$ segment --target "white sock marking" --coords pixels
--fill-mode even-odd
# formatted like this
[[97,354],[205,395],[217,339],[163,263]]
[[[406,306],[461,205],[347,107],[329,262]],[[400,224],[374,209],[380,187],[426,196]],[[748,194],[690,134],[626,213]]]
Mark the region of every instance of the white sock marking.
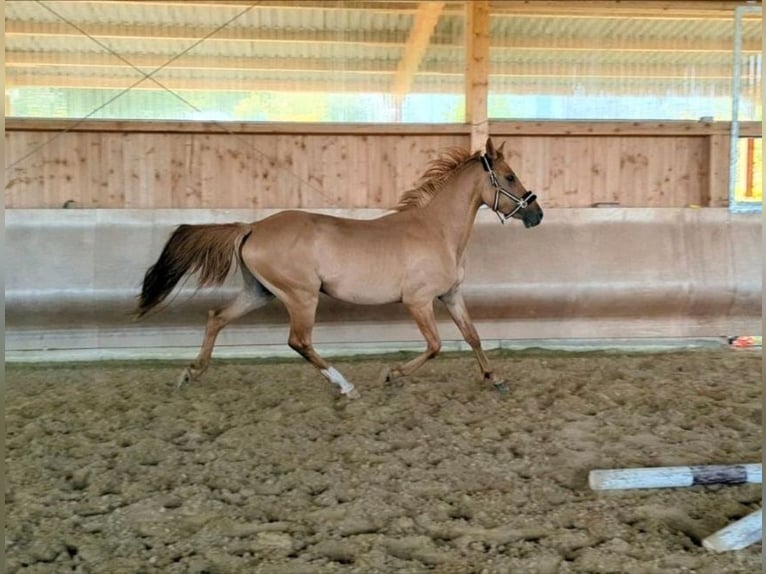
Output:
[[333,367],[328,368],[330,369],[324,369],[320,372],[332,383],[340,386],[342,394],[348,394],[354,390],[354,386],[346,380],[344,376]]

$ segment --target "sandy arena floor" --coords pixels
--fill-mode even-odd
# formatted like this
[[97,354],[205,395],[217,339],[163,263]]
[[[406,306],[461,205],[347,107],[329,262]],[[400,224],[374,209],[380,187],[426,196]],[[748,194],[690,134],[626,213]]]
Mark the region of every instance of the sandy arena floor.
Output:
[[179,364],[11,365],[6,368],[7,492],[6,559],[9,573],[271,573],[275,574],[374,573],[537,574],[576,573],[664,574],[685,573],[755,573],[761,571],[761,545],[717,556],[700,547],[702,538],[760,507],[760,485],[595,493],[587,487],[588,470],[599,468],[759,462],[761,425],[761,356],[755,353],[723,350],[657,354],[491,353],[497,371],[513,383],[507,398],[481,385],[472,355],[443,355],[401,384],[383,385],[377,374],[392,357],[335,362],[362,394],[358,401],[339,399],[334,388],[304,362],[215,362],[203,381],[176,392]]

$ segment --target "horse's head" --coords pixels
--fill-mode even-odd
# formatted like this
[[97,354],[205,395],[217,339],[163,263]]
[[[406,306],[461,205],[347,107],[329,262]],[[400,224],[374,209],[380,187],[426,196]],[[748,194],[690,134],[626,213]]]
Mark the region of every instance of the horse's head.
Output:
[[485,154],[479,156],[480,161],[487,173],[487,183],[482,192],[482,201],[495,212],[503,223],[511,218],[522,220],[526,228],[537,226],[542,221],[543,211],[538,202],[535,194],[527,190],[506,162],[502,152],[505,141],[496,149],[489,137],[487,141]]

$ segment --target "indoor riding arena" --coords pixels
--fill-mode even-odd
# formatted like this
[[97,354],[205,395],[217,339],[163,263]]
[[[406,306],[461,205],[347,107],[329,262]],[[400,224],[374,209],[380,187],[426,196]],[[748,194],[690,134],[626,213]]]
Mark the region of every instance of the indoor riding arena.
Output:
[[9,573],[154,574],[747,574],[761,572],[762,288],[762,3],[737,1],[306,0],[7,0],[5,4],[5,571]]

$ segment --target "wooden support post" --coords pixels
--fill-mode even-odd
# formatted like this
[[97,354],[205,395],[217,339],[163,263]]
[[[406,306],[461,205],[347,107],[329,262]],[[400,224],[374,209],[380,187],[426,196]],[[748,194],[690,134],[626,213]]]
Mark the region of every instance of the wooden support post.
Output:
[[466,92],[465,96],[466,116],[466,122],[471,125],[470,146],[471,151],[483,150],[489,133],[487,106],[488,92],[489,60],[489,0],[474,0],[466,3],[465,14],[466,18],[465,31],[466,46],[465,55],[465,72]]

